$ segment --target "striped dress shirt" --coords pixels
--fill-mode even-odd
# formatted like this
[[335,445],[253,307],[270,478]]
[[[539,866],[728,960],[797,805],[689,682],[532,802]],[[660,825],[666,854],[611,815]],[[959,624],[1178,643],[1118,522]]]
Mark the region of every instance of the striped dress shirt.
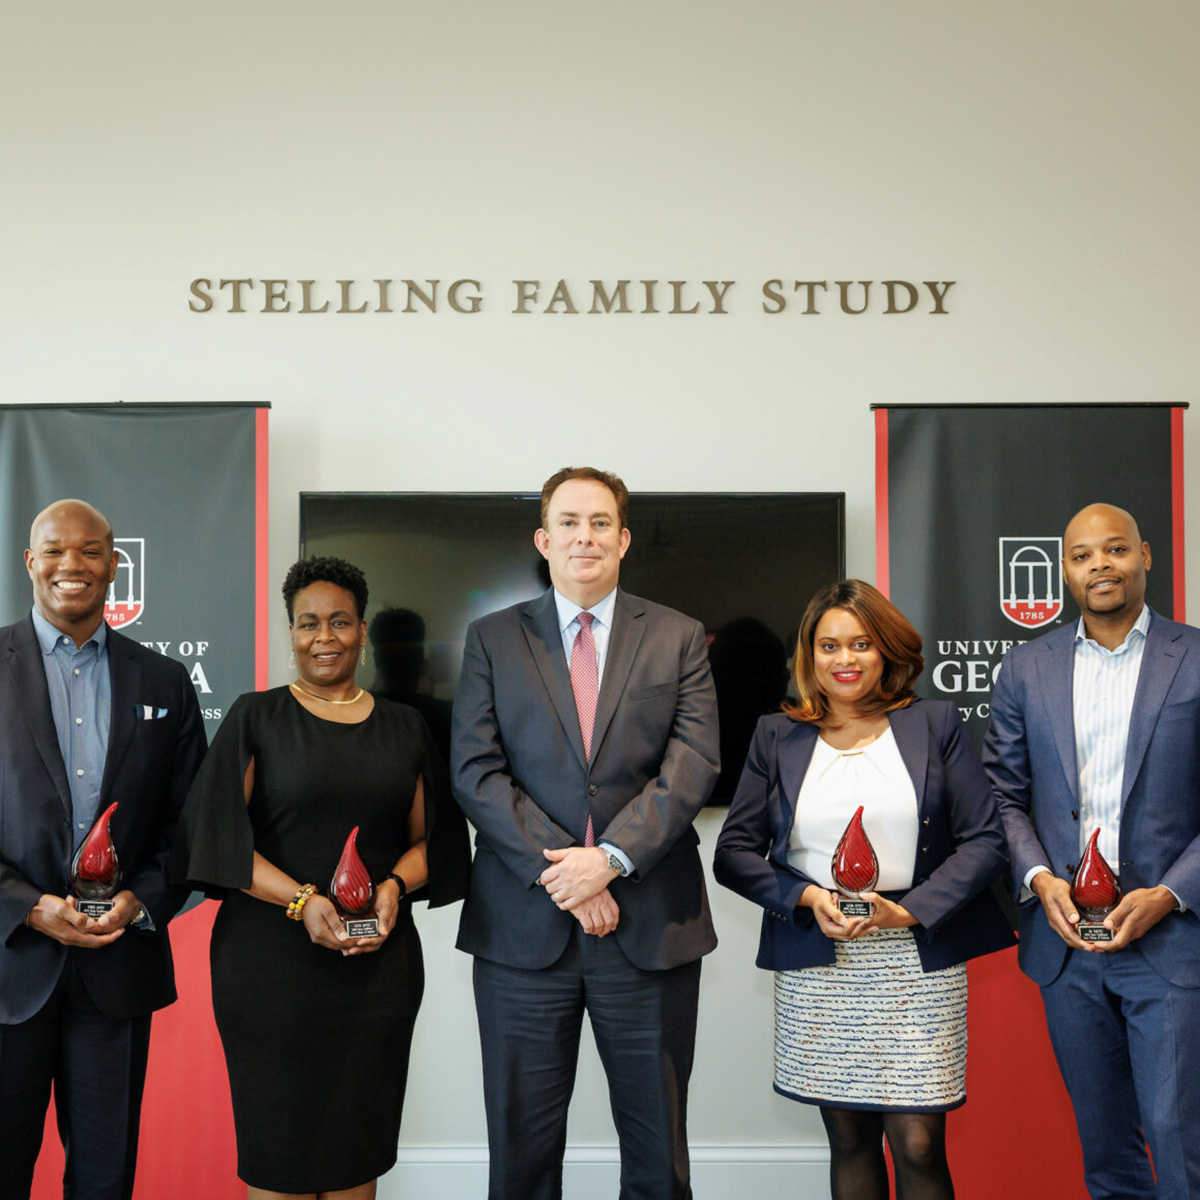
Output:
[[1080,799],[1080,854],[1095,828],[1100,827],[1099,849],[1107,861],[1115,867],[1119,862],[1119,833],[1121,800],[1126,750],[1134,701],[1150,618],[1149,608],[1144,607],[1122,644],[1111,652],[1087,636],[1082,617],[1076,632],[1073,692],[1073,706]]

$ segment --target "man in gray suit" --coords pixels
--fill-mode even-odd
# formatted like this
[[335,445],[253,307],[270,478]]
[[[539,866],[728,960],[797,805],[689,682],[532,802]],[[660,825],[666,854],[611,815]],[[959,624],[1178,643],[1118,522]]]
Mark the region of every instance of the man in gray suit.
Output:
[[489,615],[470,626],[454,709],[451,765],[456,798],[478,832],[471,890],[462,914],[458,947],[475,956],[475,991],[482,1047],[492,1200],[549,1200],[561,1196],[567,1115],[585,1009],[606,1071],[621,1150],[621,1198],[690,1197],[685,1104],[694,1048],[701,957],[716,945],[692,821],[712,791],[719,769],[715,696],[702,626],[680,613],[628,595],[617,587],[620,563],[630,543],[625,485],[614,475],[589,468],[564,468],[542,489],[542,523],[533,540],[549,565],[552,588],[539,598]]

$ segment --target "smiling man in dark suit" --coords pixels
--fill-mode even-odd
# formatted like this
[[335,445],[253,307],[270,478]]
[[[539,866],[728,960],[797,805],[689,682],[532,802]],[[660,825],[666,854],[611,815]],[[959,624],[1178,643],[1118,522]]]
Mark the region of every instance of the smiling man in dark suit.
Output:
[[[1093,1199],[1174,1200],[1200,1196],[1200,886],[1200,630],[1161,617],[1144,604],[1151,555],[1132,515],[1111,505],[1093,504],[1075,514],[1064,534],[1063,573],[1081,612],[1080,621],[1024,644],[1007,654],[996,685],[983,759],[994,786],[1009,844],[1018,907],[1020,968],[1040,986],[1055,1055],[1072,1101],[1084,1152],[1085,1182]],[[1098,827],[1100,849],[1118,875],[1124,896],[1103,923],[1113,932],[1111,942],[1083,941],[1070,884],[1085,845]]]
[[[64,1193],[76,1200],[128,1200],[133,1188],[139,1118],[152,1012],[176,999],[166,925],[187,895],[166,885],[165,868],[178,810],[206,748],[196,694],[184,667],[107,628],[102,611],[117,562],[111,525],[91,504],[62,499],[36,517],[24,557],[33,587],[34,611],[0,633],[0,1200],[28,1197],[53,1083],[59,1128],[66,1150]],[[80,913],[67,883],[72,859],[96,818],[116,800],[111,829],[122,872],[111,911],[94,919]]]
[[492,1200],[551,1200],[561,1195],[567,1111],[574,1080],[583,1013],[587,1011],[607,1077],[621,1151],[621,1198],[655,1200],[690,1196],[685,1104],[693,1058],[701,957],[716,945],[692,821],[712,791],[719,769],[715,696],[702,626],[677,612],[628,595],[617,587],[620,563],[630,543],[626,487],[616,476],[590,468],[564,468],[542,490],[542,523],[533,540],[549,565],[552,588],[539,598],[487,616],[470,626],[453,717],[452,768],[456,798],[479,833],[471,890],[462,915],[458,946],[475,957],[475,989],[482,1047]]

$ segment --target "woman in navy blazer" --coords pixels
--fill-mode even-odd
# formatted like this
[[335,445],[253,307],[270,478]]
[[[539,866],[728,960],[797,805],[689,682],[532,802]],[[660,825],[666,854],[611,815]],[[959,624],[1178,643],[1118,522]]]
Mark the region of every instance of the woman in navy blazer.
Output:
[[[894,606],[869,584],[850,579],[818,591],[804,613],[793,673],[798,700],[758,724],[739,785],[716,847],[716,880],[765,908],[757,964],[776,973],[776,1091],[819,1107],[830,1138],[833,1200],[871,1200],[889,1195],[882,1137],[891,1145],[901,1196],[950,1197],[953,1193],[945,1151],[945,1112],[965,1101],[965,960],[1013,945],[1012,932],[988,886],[1007,866],[1004,833],[990,789],[952,703],[917,700],[911,687],[923,667],[920,636]],[[889,766],[902,794],[897,817],[888,796],[874,808],[888,810],[881,842],[914,850],[910,882],[907,861],[887,863],[885,872],[906,886],[863,894],[875,906],[871,917],[842,917],[830,879],[816,834],[805,847],[805,832],[840,785],[836,803],[854,805],[861,775],[837,786],[838,770],[867,772],[886,791]],[[926,1047],[935,1063],[957,1063],[930,1091],[911,1038],[924,1039],[933,1012],[947,1027]],[[890,1069],[908,1080],[882,1082]]]

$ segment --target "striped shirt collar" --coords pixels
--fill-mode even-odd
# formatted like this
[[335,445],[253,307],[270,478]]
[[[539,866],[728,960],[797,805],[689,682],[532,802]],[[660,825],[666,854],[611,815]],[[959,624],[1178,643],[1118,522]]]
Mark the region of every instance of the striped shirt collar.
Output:
[[1137,619],[1120,646],[1114,650],[1109,651],[1087,635],[1084,620],[1081,615],[1077,625],[1075,640],[1075,646],[1087,645],[1108,654],[1119,654],[1130,648],[1135,633],[1140,635],[1143,640],[1147,637],[1150,625],[1151,615],[1149,607],[1144,603]]

